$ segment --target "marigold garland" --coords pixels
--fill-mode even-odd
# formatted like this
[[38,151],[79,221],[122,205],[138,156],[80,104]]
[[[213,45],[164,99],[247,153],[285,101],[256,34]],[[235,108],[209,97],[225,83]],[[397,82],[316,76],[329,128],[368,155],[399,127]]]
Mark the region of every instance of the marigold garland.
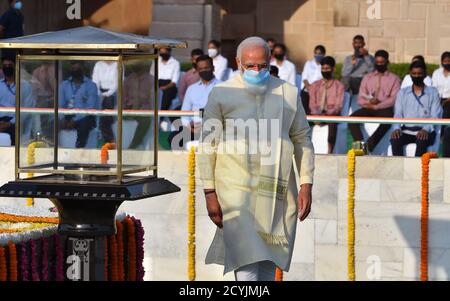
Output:
[[54,236],[55,242],[56,261],[55,270],[55,275],[56,281],[64,281],[64,253],[59,234]]
[[0,234],[5,234],[18,233],[36,230],[44,228],[46,228],[54,226],[54,224],[48,223],[30,223],[30,225],[26,227],[19,228],[13,229],[0,229]]
[[128,242],[128,266],[127,281],[136,281],[136,276],[137,272],[136,267],[136,241],[135,226],[133,220],[129,217],[128,216],[125,220],[126,226],[127,224]]
[[57,224],[59,223],[59,219],[57,218],[43,217],[20,216],[16,216],[18,215],[0,213],[0,221],[9,222],[17,222],[38,223],[42,223]]
[[117,246],[116,235],[111,235],[109,239],[110,241],[110,247],[111,271],[111,281],[117,281],[119,280],[118,269],[118,250]]
[[42,246],[41,251],[42,257],[41,266],[42,264],[41,271],[41,277],[42,281],[49,281],[48,264],[48,241],[46,237],[42,237],[41,240],[41,244]]
[[196,165],[195,156],[195,147],[192,147],[189,152],[188,167],[188,277],[189,281],[194,281],[196,277],[195,264],[195,254],[196,250],[195,239],[195,186],[196,185],[195,178],[195,169]]
[[420,277],[421,281],[428,281],[428,237],[429,201],[429,164],[432,158],[436,158],[438,157],[437,153],[432,152],[422,155],[422,177],[421,181],[422,186],[421,197],[421,252],[420,273]]
[[109,277],[108,278],[109,270],[108,245],[108,238],[105,238],[105,244],[104,249],[105,247],[104,258],[104,281],[108,281]]
[[353,149],[348,152],[348,277],[350,281],[355,281],[356,278],[355,273],[355,218],[354,214],[355,204],[355,168],[356,156],[364,156],[364,150],[357,150]]
[[145,271],[143,264],[144,258],[144,236],[145,232],[143,227],[141,221],[135,218],[136,217],[131,217],[136,227],[136,237],[137,239],[136,244],[137,276],[137,281],[144,281]]
[[29,281],[29,272],[27,250],[26,246],[26,242],[22,241],[24,242],[21,242],[21,269],[22,281]]
[[[35,142],[30,143],[27,150],[27,160],[28,166],[31,166],[35,164],[35,149],[38,148],[44,147],[47,145],[43,142],[39,141],[35,141]],[[34,199],[32,198],[28,198],[26,199],[27,203],[27,206],[30,207],[34,206]],[[28,178],[31,178],[35,175],[32,173],[28,173]]]
[[37,267],[37,263],[36,261],[37,257],[36,242],[33,238],[30,242],[31,256],[31,271],[32,281],[40,281],[39,273],[38,272]]
[[118,281],[123,281],[125,280],[124,261],[124,252],[123,231],[123,226],[121,222],[117,221],[116,222],[117,232],[116,236],[117,242],[118,262]]
[[107,164],[109,159],[109,150],[114,149],[116,149],[116,144],[114,143],[105,143],[101,149],[101,164]]
[[275,277],[275,281],[279,282],[283,281],[283,271],[279,268],[276,269]]
[[9,263],[9,281],[17,282],[18,278],[18,272],[17,267],[18,269],[17,254],[16,245],[11,241],[8,242]]
[[7,271],[6,254],[5,249],[2,247],[0,247],[0,281],[7,281]]

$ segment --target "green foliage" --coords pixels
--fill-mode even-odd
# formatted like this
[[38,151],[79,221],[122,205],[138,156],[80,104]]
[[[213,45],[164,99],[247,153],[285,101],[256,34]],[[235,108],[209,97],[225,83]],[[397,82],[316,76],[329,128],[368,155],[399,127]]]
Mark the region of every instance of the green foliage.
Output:
[[[389,66],[389,70],[393,73],[400,77],[402,80],[405,76],[405,75],[409,74],[409,70],[410,64],[408,63],[391,63]],[[434,71],[439,68],[439,65],[435,64],[427,64],[427,74],[431,76]],[[336,64],[336,68],[335,75],[336,79],[341,79],[341,72],[343,64],[339,63],[340,64]]]

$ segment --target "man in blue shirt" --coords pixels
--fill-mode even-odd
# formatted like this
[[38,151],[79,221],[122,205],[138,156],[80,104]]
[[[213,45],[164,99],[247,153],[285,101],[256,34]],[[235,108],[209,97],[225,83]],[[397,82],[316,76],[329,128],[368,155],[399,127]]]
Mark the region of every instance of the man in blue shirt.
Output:
[[[413,82],[413,87],[406,87],[400,90],[396,98],[394,118],[442,118],[442,109],[440,102],[439,94],[436,88],[427,86],[423,83],[426,76],[426,65],[420,61],[414,61],[410,67],[410,75]],[[404,156],[403,147],[408,144],[416,143],[417,147],[415,156],[419,157],[427,152],[427,148],[435,142],[436,136],[435,126],[431,125],[403,125],[397,124],[393,126],[394,130],[391,137],[392,152],[394,156]]]
[[[16,90],[15,67],[15,59],[12,57],[2,57],[2,68],[5,78],[0,81],[0,107],[7,107],[11,108],[16,106]],[[15,113],[0,113],[0,133],[6,133],[10,135],[12,144],[13,146],[15,143]],[[27,82],[21,79],[21,107],[25,107],[30,108],[34,107],[34,103],[31,85]],[[30,117],[23,113],[21,125],[23,125],[22,130],[27,126],[31,126]]]
[[[99,98],[97,86],[92,80],[85,76],[83,61],[75,61],[71,63],[71,76],[60,85],[59,90],[59,107],[62,109],[99,109]],[[77,135],[76,148],[85,148],[89,134],[96,126],[95,116],[93,116],[78,114],[80,115],[67,115],[60,121],[62,130],[77,130]]]
[[[0,38],[5,39],[9,38],[13,38],[23,36],[24,32],[24,17],[21,11],[23,6],[22,1],[13,0],[9,0],[10,7],[0,18]],[[3,49],[2,56],[8,56],[15,55],[15,49]]]

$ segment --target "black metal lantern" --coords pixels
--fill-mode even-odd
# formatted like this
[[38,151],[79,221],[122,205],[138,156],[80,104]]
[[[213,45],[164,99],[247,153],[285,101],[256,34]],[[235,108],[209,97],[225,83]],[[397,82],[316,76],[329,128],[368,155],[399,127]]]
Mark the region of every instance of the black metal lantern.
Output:
[[[16,89],[15,123],[16,127],[15,148],[15,180],[0,188],[0,197],[48,198],[57,206],[60,218],[59,233],[74,239],[86,239],[88,244],[101,246],[104,236],[115,234],[115,215],[120,205],[125,201],[134,201],[180,191],[179,187],[169,181],[158,177],[158,56],[159,48],[186,48],[186,43],[168,39],[161,39],[109,31],[92,27],[83,27],[74,29],[45,33],[0,41],[0,48],[17,49],[15,69]],[[113,106],[106,108],[100,105],[101,97],[95,98],[90,78],[83,72],[77,83],[73,70],[103,62],[116,69],[115,75],[117,86]],[[115,136],[114,142],[102,141],[99,126],[107,117]],[[47,96],[36,95],[46,79],[53,85]],[[39,67],[47,78],[38,78],[34,75]],[[90,279],[101,280],[101,276],[95,276],[92,270]],[[142,143],[130,143],[135,138]],[[143,93],[147,96],[137,100]],[[101,95],[100,87],[95,91]]]

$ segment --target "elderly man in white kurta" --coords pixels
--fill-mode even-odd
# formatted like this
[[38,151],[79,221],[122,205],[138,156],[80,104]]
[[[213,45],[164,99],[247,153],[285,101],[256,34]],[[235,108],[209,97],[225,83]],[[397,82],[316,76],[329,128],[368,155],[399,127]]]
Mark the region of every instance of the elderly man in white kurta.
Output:
[[[215,87],[211,92],[204,114],[202,140],[199,146],[198,164],[204,187],[208,213],[217,228],[216,234],[207,255],[206,264],[224,264],[224,274],[233,271],[238,281],[274,281],[276,267],[289,272],[294,245],[298,217],[301,221],[307,218],[311,209],[311,195],[314,167],[314,152],[311,140],[311,133],[299,95],[296,87],[269,75],[268,70],[270,63],[270,48],[262,38],[252,37],[243,41],[238,48],[236,61],[242,73]],[[298,194],[293,161],[300,174],[299,182],[301,189]]]

